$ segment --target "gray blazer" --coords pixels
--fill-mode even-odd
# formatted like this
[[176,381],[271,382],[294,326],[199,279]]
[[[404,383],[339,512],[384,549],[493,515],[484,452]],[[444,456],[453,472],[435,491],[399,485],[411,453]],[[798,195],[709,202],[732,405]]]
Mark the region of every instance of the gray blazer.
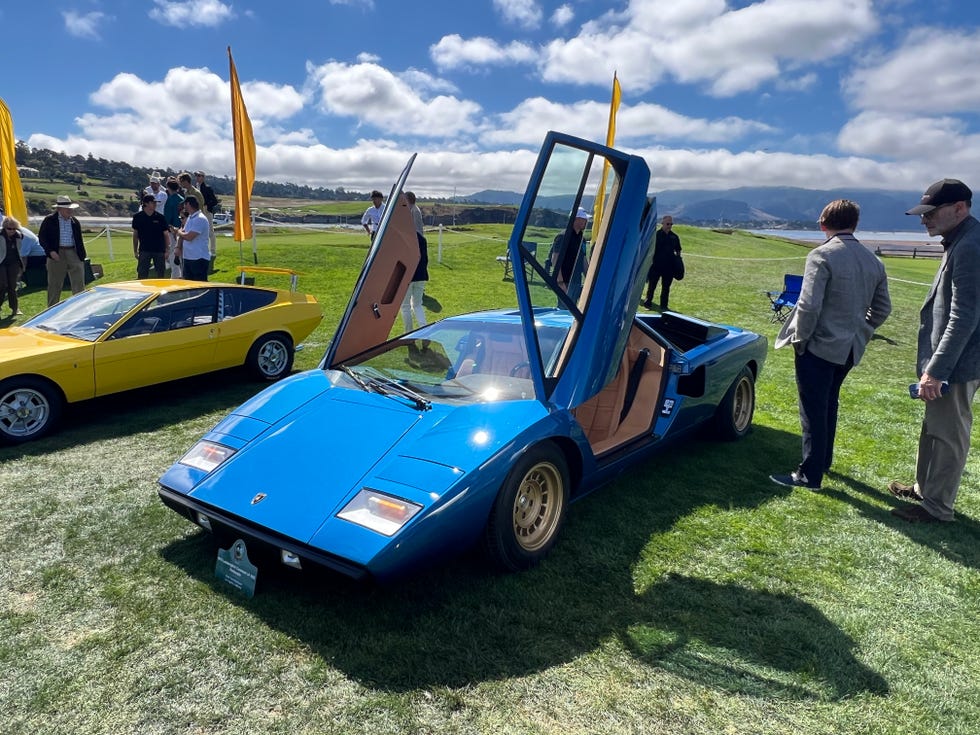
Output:
[[970,215],[948,241],[944,241],[945,252],[931,288],[920,312],[920,326],[918,336],[917,365],[919,376],[926,374],[943,381],[962,382],[980,379],[980,222]]
[[853,364],[858,364],[873,333],[886,319],[891,310],[885,269],[880,260],[851,234],[841,233],[811,251],[807,256],[801,292],[796,306],[784,324],[775,342],[776,349],[791,343],[798,354],[803,354],[807,349],[813,355],[838,365],[845,364],[849,355],[853,355]]

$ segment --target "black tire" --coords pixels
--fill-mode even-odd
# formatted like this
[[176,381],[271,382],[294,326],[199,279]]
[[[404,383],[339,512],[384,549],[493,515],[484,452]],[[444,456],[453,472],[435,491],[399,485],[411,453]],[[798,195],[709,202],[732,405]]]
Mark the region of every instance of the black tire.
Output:
[[246,367],[255,379],[273,382],[289,374],[292,369],[295,351],[291,338],[283,332],[265,335],[257,340],[250,349],[246,361]]
[[739,439],[747,435],[751,429],[752,421],[756,401],[754,373],[747,367],[743,367],[732,384],[719,405],[714,418],[714,433],[719,439],[730,441]]
[[532,567],[547,555],[554,544],[565,520],[569,495],[569,473],[564,454],[552,443],[543,443],[531,448],[517,461],[499,490],[484,533],[484,548],[492,564],[498,568],[508,571],[518,571]]
[[0,439],[8,443],[18,444],[41,438],[54,429],[60,419],[63,408],[63,399],[58,390],[49,383],[39,378],[25,376],[10,378],[0,382]]

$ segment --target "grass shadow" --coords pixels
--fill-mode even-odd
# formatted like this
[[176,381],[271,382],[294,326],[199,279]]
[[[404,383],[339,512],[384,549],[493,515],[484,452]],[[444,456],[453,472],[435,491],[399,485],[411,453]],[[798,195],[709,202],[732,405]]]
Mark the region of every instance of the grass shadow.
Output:
[[649,588],[643,594],[648,623],[631,625],[625,636],[625,645],[644,661],[686,677],[734,694],[775,699],[843,699],[866,693],[883,696],[890,691],[885,679],[855,658],[855,642],[813,606],[793,596],[753,590],[679,575],[671,575]]
[[197,418],[212,412],[233,409],[266,386],[252,379],[240,367],[227,370],[146,387],[67,405],[60,423],[50,436],[24,444],[0,446],[0,461],[22,457],[42,455],[68,448],[97,443],[142,432],[151,432]]
[[[205,533],[186,538],[160,550],[163,557],[245,607],[269,626],[297,640],[363,685],[401,692],[438,686],[457,687],[532,674],[569,662],[617,637],[641,663],[688,676],[707,686],[776,698],[824,699],[887,691],[886,683],[854,659],[852,642],[815,608],[795,598],[694,579],[672,578],[637,594],[632,568],[652,535],[667,530],[693,510],[707,504],[733,508],[754,508],[789,490],[735,475],[719,482],[687,481],[679,464],[709,462],[727,466],[740,451],[733,445],[693,441],[671,453],[648,460],[573,508],[559,544],[541,565],[522,574],[500,575],[489,572],[472,551],[387,586],[356,583],[325,572],[299,573],[277,566],[260,569],[259,595],[246,602],[212,577],[216,547]],[[765,446],[795,443],[794,436],[759,428],[745,441]],[[636,631],[651,628],[651,621],[667,630],[674,642],[669,650],[650,645]],[[704,644],[724,666],[690,667]],[[805,660],[796,655],[801,646],[809,653]]]
[[[959,514],[954,523],[911,523],[891,514],[891,510],[908,502],[893,497],[885,490],[877,489],[848,477],[837,474],[838,479],[854,493],[826,489],[822,492],[856,508],[861,515],[870,520],[900,532],[916,543],[930,549],[954,563],[980,570],[980,521]],[[886,507],[882,507],[879,501],[885,501]]]

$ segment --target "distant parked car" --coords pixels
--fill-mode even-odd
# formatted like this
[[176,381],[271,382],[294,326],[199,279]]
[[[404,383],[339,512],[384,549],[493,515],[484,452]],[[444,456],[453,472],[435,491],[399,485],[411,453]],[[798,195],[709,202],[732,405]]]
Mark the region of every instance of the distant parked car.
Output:
[[116,283],[92,288],[57,304],[19,326],[0,329],[0,439],[17,443],[39,438],[54,428],[65,404],[243,364],[259,379],[276,380],[291,372],[296,345],[313,331],[323,317],[314,297],[282,290],[225,284],[175,280],[148,280]]
[[[672,313],[635,316],[649,264],[657,214],[647,195],[651,177],[644,159],[565,135],[548,133],[509,241],[516,305],[450,317],[394,339],[388,338],[420,254],[403,187],[412,161],[393,188],[379,230],[344,316],[320,366],[271,386],[224,418],[159,479],[161,501],[233,547],[236,557],[269,558],[293,568],[321,565],[354,577],[390,577],[480,542],[495,564],[506,570],[524,569],[540,561],[555,544],[570,504],[661,448],[708,424],[721,438],[742,438],[750,429],[755,403],[755,382],[766,357],[766,339],[751,332]],[[591,200],[604,162],[610,165],[612,182],[604,220],[593,224],[588,246],[571,233],[582,201]],[[531,246],[539,239],[551,244],[556,232],[539,224],[555,220],[558,210],[568,226],[553,248]]]

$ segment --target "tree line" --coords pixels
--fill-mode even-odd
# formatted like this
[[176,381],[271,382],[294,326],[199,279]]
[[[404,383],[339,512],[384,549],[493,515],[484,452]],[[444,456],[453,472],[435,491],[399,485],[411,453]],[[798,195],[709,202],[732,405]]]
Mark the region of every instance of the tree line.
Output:
[[[86,156],[67,154],[43,148],[32,148],[19,140],[16,144],[16,160],[18,167],[29,167],[37,170],[39,177],[62,180],[75,185],[83,185],[94,179],[101,180],[107,186],[133,191],[142,190],[147,184],[149,177],[155,172],[164,177],[175,176],[180,172],[163,167],[149,168],[135,167],[127,163],[97,158],[90,153]],[[252,192],[254,196],[331,201],[365,201],[368,197],[366,192],[348,191],[343,188],[312,187],[298,184],[255,181]],[[207,180],[218,195],[234,195],[234,178],[216,176],[209,173]]]

